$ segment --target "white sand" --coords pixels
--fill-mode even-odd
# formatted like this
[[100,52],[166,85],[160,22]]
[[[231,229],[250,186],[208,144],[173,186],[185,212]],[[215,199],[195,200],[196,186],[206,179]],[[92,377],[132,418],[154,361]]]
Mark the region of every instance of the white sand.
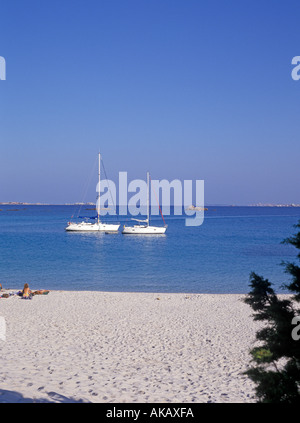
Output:
[[31,300],[23,300],[16,296],[6,299],[0,298],[0,315],[6,319],[6,341],[0,340],[1,367],[0,378],[0,402],[49,401],[53,402],[78,401],[103,402],[254,402],[254,384],[242,373],[250,363],[249,349],[253,346],[258,323],[253,321],[251,308],[242,302],[243,295],[169,294],[82,292],[66,292],[52,291],[46,296],[36,296]]

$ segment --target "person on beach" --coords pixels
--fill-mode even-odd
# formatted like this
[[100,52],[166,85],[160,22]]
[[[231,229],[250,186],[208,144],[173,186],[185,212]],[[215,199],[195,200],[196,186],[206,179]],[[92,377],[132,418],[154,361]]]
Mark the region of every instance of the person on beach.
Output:
[[30,291],[28,283],[25,283],[24,286],[22,293],[22,298],[29,299],[31,299],[32,298],[31,291]]
[[0,282],[0,292],[2,289],[2,284]]
[[49,292],[49,290],[39,290],[32,292],[32,295],[47,295]]

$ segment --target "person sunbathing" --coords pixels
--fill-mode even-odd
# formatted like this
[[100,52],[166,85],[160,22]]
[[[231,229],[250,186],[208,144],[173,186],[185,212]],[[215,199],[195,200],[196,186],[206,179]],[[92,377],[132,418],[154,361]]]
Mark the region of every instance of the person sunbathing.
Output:
[[49,292],[49,290],[39,290],[32,292],[32,295],[47,295]]
[[29,299],[31,299],[32,298],[31,291],[29,288],[29,285],[26,283],[25,282],[24,287],[22,293],[22,298]]

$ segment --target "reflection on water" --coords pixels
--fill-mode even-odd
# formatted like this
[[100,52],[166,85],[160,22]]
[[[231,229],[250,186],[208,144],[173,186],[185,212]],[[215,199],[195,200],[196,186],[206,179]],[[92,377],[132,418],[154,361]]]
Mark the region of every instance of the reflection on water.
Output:
[[[175,292],[232,293],[245,293],[249,291],[249,273],[254,271],[269,279],[277,288],[287,281],[287,276],[280,264],[282,260],[293,261],[297,254],[293,247],[281,244],[282,240],[295,233],[293,226],[300,218],[300,208],[215,207],[206,211],[203,225],[199,227],[185,227],[184,216],[177,216],[167,219],[168,229],[165,234],[131,234],[96,232],[67,232],[63,229],[71,214],[71,206],[28,206],[15,212],[9,207],[1,206],[0,219],[0,278],[3,286],[20,289],[26,280],[35,289],[43,288],[52,289],[118,291]],[[118,216],[122,224],[127,223]]]
[[166,236],[166,234],[141,234],[135,233],[137,234],[121,234],[126,237],[128,236],[129,237],[141,237],[146,239],[149,238],[158,238],[160,237],[165,238]]

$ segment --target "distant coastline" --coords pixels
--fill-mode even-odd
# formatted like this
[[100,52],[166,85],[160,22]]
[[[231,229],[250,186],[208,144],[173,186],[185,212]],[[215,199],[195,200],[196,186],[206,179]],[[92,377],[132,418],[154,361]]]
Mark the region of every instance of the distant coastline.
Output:
[[76,205],[84,205],[95,206],[95,203],[91,202],[84,203],[80,202],[74,203],[60,203],[62,204],[54,203],[38,203],[20,202],[0,202],[0,205],[7,205],[11,206],[22,205],[30,205],[28,206],[35,205],[46,206],[55,205],[59,205],[66,206],[71,205],[69,206]]
[[[95,206],[95,202],[86,202],[64,203],[42,203],[36,202],[38,203],[20,202],[0,202],[0,205],[18,206],[23,205],[30,206],[34,205],[35,206],[51,206],[55,205],[60,206],[72,206],[76,205],[85,206]],[[300,207],[300,204],[296,204],[292,203],[290,204],[286,204],[259,203],[255,204],[246,205],[232,204],[210,204],[204,207],[206,211],[208,207]],[[190,206],[190,210],[191,209],[195,208],[192,206]]]

